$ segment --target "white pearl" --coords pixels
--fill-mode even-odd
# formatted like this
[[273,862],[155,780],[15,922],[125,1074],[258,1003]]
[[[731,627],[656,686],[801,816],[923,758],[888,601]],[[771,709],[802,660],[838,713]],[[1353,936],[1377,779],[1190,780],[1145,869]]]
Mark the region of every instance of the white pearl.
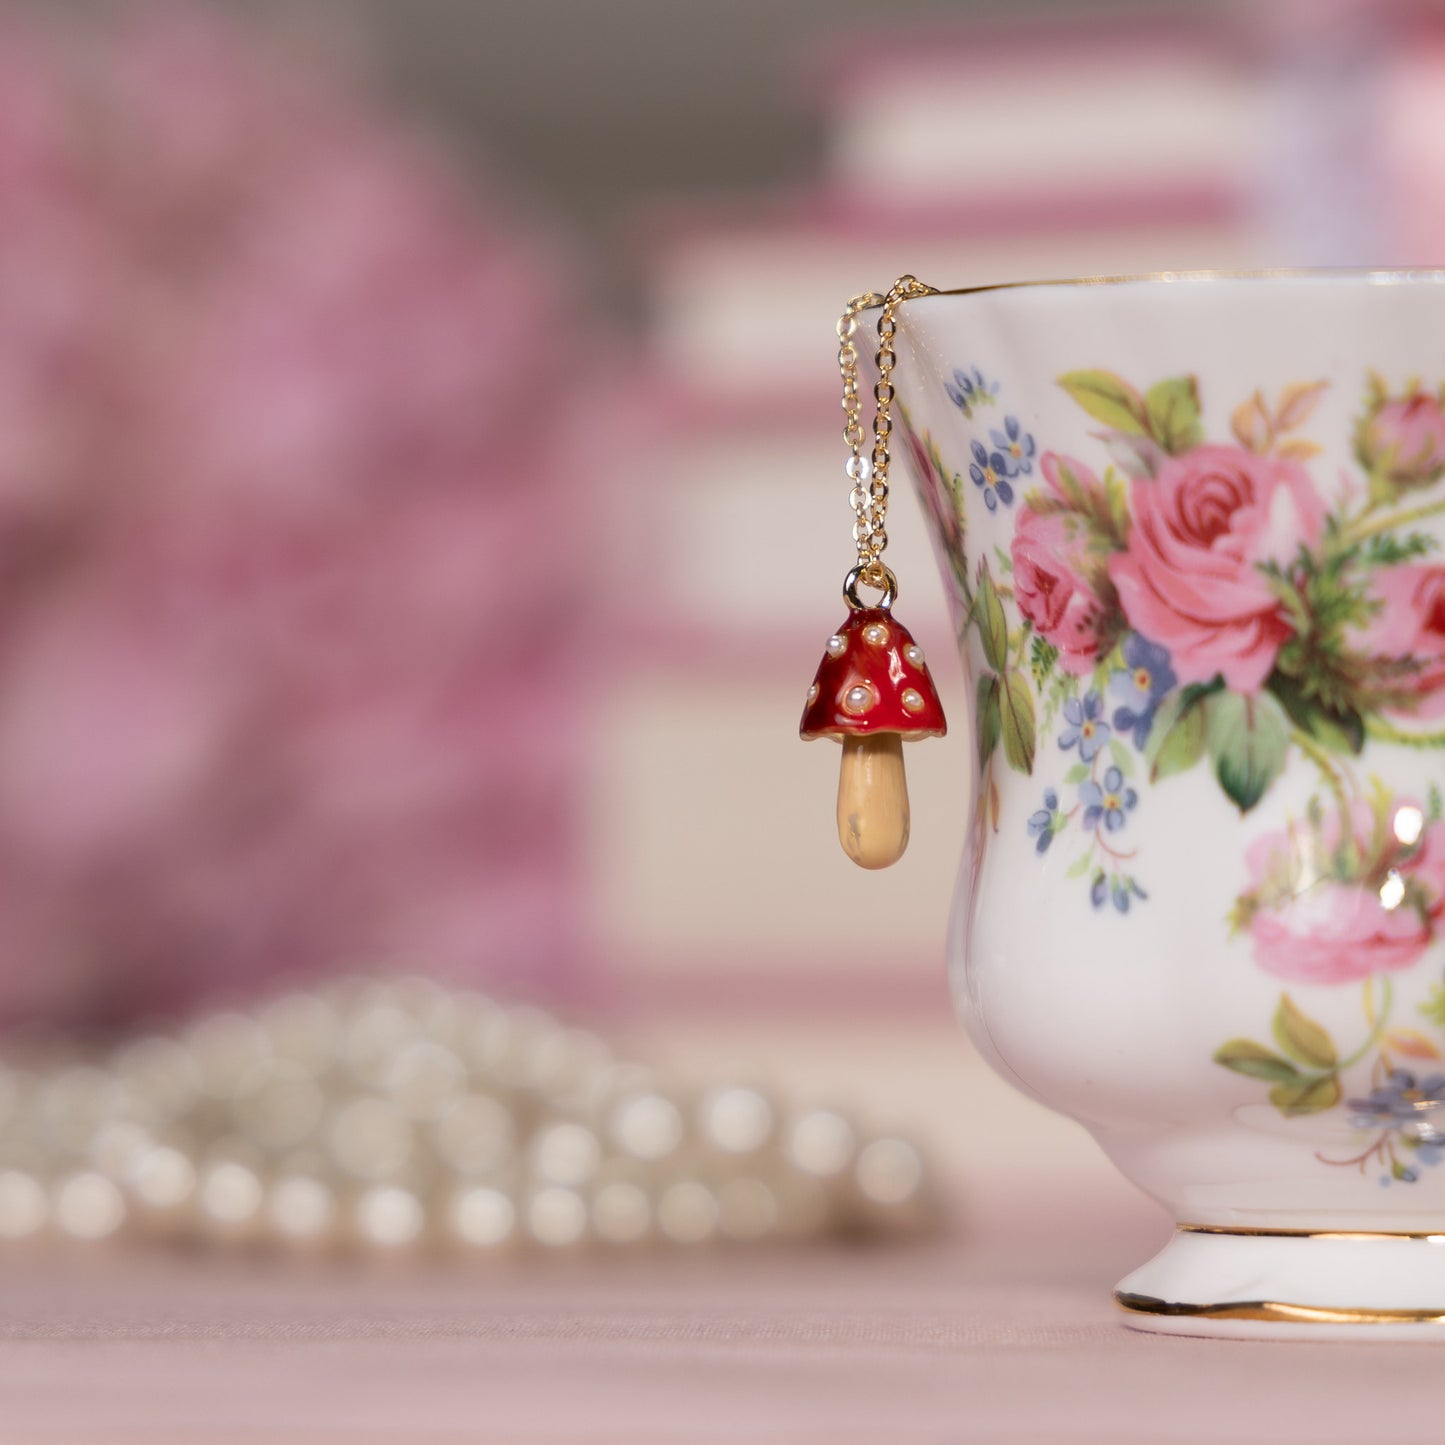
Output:
[[625,1245],[637,1243],[647,1236],[652,1224],[652,1208],[646,1193],[637,1185],[629,1181],[615,1180],[598,1189],[592,1200],[592,1225],[599,1238],[610,1244]]
[[85,1171],[71,1176],[60,1183],[56,1191],[54,1205],[56,1223],[62,1232],[76,1239],[92,1241],[108,1237],[119,1229],[125,1218],[125,1203],[119,1191],[112,1182],[100,1173]]
[[836,658],[841,657],[847,649],[846,639],[841,636],[835,634],[828,639],[825,645],[825,649],[830,656]]
[[35,1115],[44,1141],[50,1148],[76,1154],[86,1152],[100,1126],[122,1114],[127,1101],[123,1090],[113,1075],[97,1067],[73,1065],[63,1068],[40,1084],[34,1102]]
[[393,1185],[371,1186],[362,1192],[355,1205],[355,1221],[358,1232],[368,1242],[386,1248],[400,1248],[415,1243],[422,1233],[425,1223],[425,1214],[421,1201],[411,1191]]
[[506,1243],[513,1236],[516,1220],[515,1206],[507,1194],[496,1188],[480,1186],[461,1191],[453,1200],[450,1212],[450,1225],[453,1233],[464,1244],[479,1248],[494,1248]]
[[923,1161],[917,1148],[906,1140],[892,1137],[874,1139],[860,1151],[855,1166],[856,1179],[861,1191],[871,1202],[885,1206],[899,1206],[913,1199],[919,1193],[924,1177]]
[[360,1008],[349,1020],[344,1033],[343,1057],[346,1064],[359,1080],[373,1086],[382,1085],[388,1067],[403,1045],[416,1037],[419,1031],[415,1020],[392,1003],[373,999]]
[[253,1067],[270,1053],[269,1041],[254,1020],[236,1012],[223,1012],[200,1020],[187,1031],[186,1039],[198,1072],[201,1089],[213,1098],[224,1099],[232,1096],[238,1083]]
[[193,1194],[196,1184],[196,1171],[190,1159],[181,1151],[166,1145],[156,1145],[142,1152],[132,1163],[127,1173],[127,1182],[138,1201],[149,1208],[157,1210],[170,1210],[183,1205]]
[[319,1073],[329,1068],[334,1062],[342,1031],[340,1018],[329,1003],[314,994],[296,993],[282,996],[263,1007],[259,1016],[259,1023],[276,1053]]
[[903,707],[910,712],[916,712],[922,709],[924,702],[922,695],[915,689],[909,688],[902,691],[901,698]]
[[866,482],[871,478],[872,466],[869,458],[860,454],[855,454],[850,456],[845,464],[845,473],[849,479],[859,483]]
[[325,1100],[311,1073],[293,1059],[269,1057],[258,1062],[237,1081],[231,1105],[232,1116],[243,1133],[264,1149],[278,1150],[294,1147],[309,1137],[319,1125],[324,1112]]
[[548,1247],[562,1248],[577,1244],[583,1239],[587,1225],[587,1207],[581,1196],[573,1190],[553,1184],[540,1190],[528,1200],[527,1223],[529,1234],[539,1243]]
[[910,644],[903,649],[905,659],[910,665],[916,668],[922,667],[925,662],[925,655],[923,649],[916,644]]
[[773,1125],[773,1109],[767,1098],[755,1089],[739,1086],[730,1086],[711,1091],[703,1096],[699,1109],[701,1127],[706,1138],[717,1148],[727,1153],[751,1153],[761,1148],[768,1141]]
[[283,1239],[297,1243],[316,1241],[325,1237],[334,1225],[337,1213],[337,1202],[330,1188],[321,1180],[305,1175],[293,1175],[278,1179],[272,1187],[266,1202],[266,1216],[271,1226]]
[[133,1120],[117,1119],[101,1125],[92,1136],[88,1152],[90,1161],[99,1171],[112,1178],[124,1175],[136,1159],[149,1150],[155,1141],[149,1130]]
[[547,1093],[554,1103],[579,1092],[585,1093],[591,1078],[611,1065],[612,1053],[603,1040],[584,1030],[558,1028],[536,1040],[532,1065],[532,1085]]
[[460,1098],[431,1128],[433,1146],[448,1165],[462,1174],[477,1174],[496,1170],[508,1162],[513,1152],[513,1121],[511,1113],[498,1101],[490,1096],[473,1094]]
[[512,1157],[513,1143],[512,1114],[488,1094],[469,1094],[457,1101],[431,1128],[432,1144],[448,1165],[462,1173],[483,1173],[500,1168]]
[[591,1130],[576,1122],[565,1121],[543,1126],[534,1137],[531,1150],[532,1167],[538,1177],[550,1183],[573,1186],[584,1184],[595,1175],[601,1158],[600,1144]]
[[45,1224],[49,1211],[46,1193],[39,1181],[28,1173],[13,1169],[0,1170],[0,1240],[19,1240],[37,1233]]
[[796,1167],[806,1173],[820,1178],[834,1176],[846,1170],[853,1161],[855,1138],[853,1128],[845,1117],[833,1110],[817,1109],[800,1115],[793,1123],[788,1137],[786,1153]]
[[809,688],[806,698],[806,704],[811,705],[816,701],[820,693],[820,689],[819,684],[815,682]]
[[480,1021],[469,1041],[469,1060],[473,1067],[489,1074],[505,1087],[531,1087],[538,1081],[539,1055],[545,1064],[545,1043],[561,1030],[555,1020],[541,1010],[532,1008],[518,1008],[506,1010],[497,1010]]
[[194,1056],[176,1040],[161,1036],[141,1038],[124,1047],[114,1056],[113,1069],[130,1098],[143,1102],[147,1113],[164,1122],[176,1118],[190,1108],[200,1088],[200,1078]]
[[682,1244],[697,1244],[705,1241],[718,1230],[719,1210],[717,1199],[706,1186],[695,1180],[682,1180],[668,1187],[658,1200],[657,1219],[660,1230],[672,1242]]
[[888,639],[888,630],[884,625],[875,623],[869,625],[863,629],[863,638],[871,645],[880,646],[886,643]]
[[208,1167],[202,1175],[199,1190],[199,1203],[204,1216],[227,1229],[237,1229],[254,1223],[262,1202],[263,1190],[260,1179],[251,1169],[234,1160],[224,1160]]
[[364,1095],[344,1106],[333,1118],[328,1133],[329,1150],[342,1168],[361,1178],[379,1180],[395,1175],[408,1163],[413,1151],[414,1137],[412,1125],[395,1105],[384,1099]]
[[386,1076],[387,1091],[398,1106],[413,1119],[430,1120],[440,1117],[465,1088],[467,1075],[461,1060],[447,1048],[428,1040],[417,1040],[405,1045],[392,1060]]
[[677,1106],[663,1095],[653,1092],[635,1094],[619,1102],[612,1114],[611,1131],[614,1138],[624,1150],[643,1161],[653,1161],[666,1157],[678,1147],[683,1137],[683,1121]]
[[874,697],[872,688],[867,685],[860,684],[848,689],[843,701],[843,708],[846,712],[856,715],[866,712],[873,703]]

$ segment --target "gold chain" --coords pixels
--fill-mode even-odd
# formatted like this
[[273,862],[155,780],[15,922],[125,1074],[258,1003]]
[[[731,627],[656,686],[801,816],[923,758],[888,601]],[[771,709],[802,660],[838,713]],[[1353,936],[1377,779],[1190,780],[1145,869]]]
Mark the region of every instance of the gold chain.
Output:
[[[905,300],[934,293],[935,289],[905,274],[883,295],[872,291],[850,299],[837,325],[839,367],[843,383],[844,439],[851,453],[844,469],[853,485],[849,499],[856,517],[852,534],[857,550],[857,566],[849,576],[848,588],[860,581],[891,596],[897,583],[880,559],[889,542],[885,525],[889,493],[890,439],[893,425],[891,410],[896,393],[890,379],[897,359],[893,344],[897,307]],[[858,393],[858,353],[853,342],[859,312],[881,305],[875,361],[878,378],[874,388],[875,405],[871,459],[861,454],[865,438]]]

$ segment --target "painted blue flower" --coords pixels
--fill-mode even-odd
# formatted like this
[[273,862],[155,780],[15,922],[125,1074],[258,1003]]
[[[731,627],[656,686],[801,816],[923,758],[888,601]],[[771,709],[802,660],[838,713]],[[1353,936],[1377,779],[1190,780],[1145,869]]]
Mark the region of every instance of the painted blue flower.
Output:
[[991,453],[976,439],[971,448],[974,459],[969,468],[970,477],[976,485],[982,488],[986,505],[990,511],[994,511],[1000,498],[1006,505],[1011,505],[1014,499],[1013,488],[1007,479],[1009,475],[1003,455],[996,451]]
[[1090,691],[1083,700],[1071,698],[1065,702],[1063,710],[1066,725],[1058,739],[1060,749],[1069,750],[1077,744],[1082,760],[1089,763],[1109,739],[1111,731],[1109,725],[1101,719],[1102,699],[1098,691]]
[[1107,879],[1101,871],[1095,877],[1092,882],[1090,892],[1090,899],[1092,906],[1096,909],[1102,908],[1107,899],[1108,893]]
[[1420,1162],[1429,1167],[1436,1167],[1445,1157],[1445,1143],[1439,1142],[1431,1142],[1419,1144],[1415,1151],[1415,1156]]
[[1351,1124],[1359,1128],[1409,1128],[1411,1133],[1423,1139],[1425,1146],[1437,1146],[1445,1142],[1445,1135],[1434,1127],[1441,1109],[1445,1107],[1445,1074],[1432,1074],[1419,1081],[1409,1070],[1392,1070],[1384,1084],[1376,1088],[1366,1097],[1346,1100]]
[[1055,836],[1059,800],[1055,789],[1049,788],[1045,791],[1043,800],[1044,806],[1030,815],[1027,821],[1027,834],[1036,839],[1036,854],[1043,855],[1048,850]]
[[990,439],[1008,467],[1008,476],[1030,475],[1032,471],[1032,461],[1036,448],[1032,435],[1024,431],[1018,419],[1013,416],[1006,416],[1003,430],[990,429]]
[[992,404],[998,389],[998,383],[986,381],[980,369],[975,367],[970,370],[955,368],[951,381],[945,381],[944,388],[951,401],[963,411],[966,417],[971,417],[974,407],[981,403]]
[[1084,807],[1083,823],[1084,829],[1094,829],[1102,822],[1107,831],[1117,832],[1125,825],[1126,813],[1137,804],[1137,794],[1134,789],[1126,787],[1123,775],[1119,768],[1110,766],[1105,772],[1102,785],[1090,779],[1080,785],[1079,798]]
[[1120,702],[1113,715],[1114,726],[1123,734],[1132,736],[1135,746],[1141,750],[1145,747],[1158,705],[1177,682],[1168,650],[1137,633],[1130,633],[1123,642],[1122,650],[1126,667],[1113,670],[1110,680],[1111,689]]

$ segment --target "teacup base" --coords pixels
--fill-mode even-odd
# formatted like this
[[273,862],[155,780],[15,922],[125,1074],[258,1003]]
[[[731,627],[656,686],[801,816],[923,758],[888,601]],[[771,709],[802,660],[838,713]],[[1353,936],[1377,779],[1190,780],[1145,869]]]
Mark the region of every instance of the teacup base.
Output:
[[1182,1224],[1161,1253],[1121,1281],[1115,1296],[1129,1328],[1148,1332],[1226,1338],[1320,1339],[1445,1341],[1445,1227],[1438,1233],[1276,1229]]

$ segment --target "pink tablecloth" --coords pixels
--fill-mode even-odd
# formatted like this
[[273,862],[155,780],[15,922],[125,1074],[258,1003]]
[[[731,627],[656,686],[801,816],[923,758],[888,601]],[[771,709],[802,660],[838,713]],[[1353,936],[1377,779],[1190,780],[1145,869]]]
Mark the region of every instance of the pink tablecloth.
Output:
[[1240,1344],[1145,1337],[1124,1331],[1109,1304],[1109,1286],[1162,1232],[1136,1215],[1130,1222],[1080,1220],[1022,1238],[845,1251],[546,1261],[545,1267],[280,1267],[242,1258],[88,1253],[4,1258],[0,1346],[0,1441],[22,1445],[199,1442],[523,1442],[753,1441],[891,1444],[984,1441],[992,1445],[1110,1442],[1438,1442],[1445,1434],[1445,1347]]

